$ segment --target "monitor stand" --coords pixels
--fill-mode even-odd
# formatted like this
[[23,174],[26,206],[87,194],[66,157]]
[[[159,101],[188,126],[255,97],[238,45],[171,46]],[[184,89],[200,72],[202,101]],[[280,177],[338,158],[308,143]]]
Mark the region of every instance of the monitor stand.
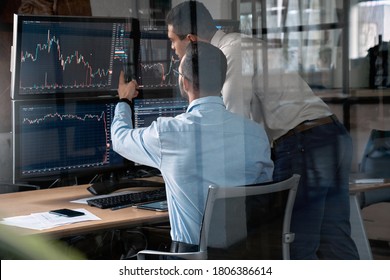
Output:
[[165,187],[165,184],[162,182],[158,182],[146,180],[130,179],[124,178],[126,179],[117,179],[114,174],[111,174],[109,179],[104,181],[92,183],[87,189],[91,194],[98,195],[108,194],[121,189],[139,187],[145,188],[146,187]]

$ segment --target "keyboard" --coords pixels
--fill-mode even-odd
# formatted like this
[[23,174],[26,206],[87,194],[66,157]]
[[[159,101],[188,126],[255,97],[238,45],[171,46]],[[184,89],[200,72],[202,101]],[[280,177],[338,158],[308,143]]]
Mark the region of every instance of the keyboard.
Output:
[[102,209],[111,208],[123,207],[130,206],[141,203],[162,200],[166,200],[166,193],[165,188],[160,188],[160,189],[144,191],[131,193],[127,193],[91,199],[87,200],[88,205],[97,207]]

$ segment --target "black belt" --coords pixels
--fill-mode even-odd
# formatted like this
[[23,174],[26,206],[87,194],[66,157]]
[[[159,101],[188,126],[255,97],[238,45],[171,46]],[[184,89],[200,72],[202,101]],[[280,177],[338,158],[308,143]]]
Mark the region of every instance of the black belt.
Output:
[[170,252],[174,253],[189,252],[195,252],[199,251],[199,247],[198,245],[190,244],[182,242],[176,241],[172,241],[171,245]]
[[330,115],[332,116],[329,116],[317,119],[305,121],[298,125],[294,128],[290,130],[285,134],[275,140],[275,144],[289,137],[298,133],[306,131],[315,127],[339,121],[335,115]]

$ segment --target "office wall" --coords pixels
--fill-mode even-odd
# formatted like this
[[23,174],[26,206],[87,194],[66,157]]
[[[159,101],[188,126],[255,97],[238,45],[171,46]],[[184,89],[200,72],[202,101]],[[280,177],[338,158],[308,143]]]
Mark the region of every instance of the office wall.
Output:
[[[90,0],[91,10],[93,16],[107,16],[132,17],[136,15],[138,9],[138,5],[137,0],[113,0],[109,1],[103,0]],[[149,1],[145,0],[144,3],[149,5]]]
[[[207,0],[198,0],[201,2],[208,8],[214,19],[231,19],[232,11],[232,3],[235,2],[240,2],[236,0],[211,0],[213,1]],[[180,3],[186,1],[184,0],[172,0],[172,7],[173,7]]]
[[107,16],[126,17],[130,17],[149,20],[158,19],[160,20],[165,18],[165,13],[169,10],[171,6],[170,1],[142,0],[113,0],[109,1],[103,0],[90,0],[90,3],[93,16]]

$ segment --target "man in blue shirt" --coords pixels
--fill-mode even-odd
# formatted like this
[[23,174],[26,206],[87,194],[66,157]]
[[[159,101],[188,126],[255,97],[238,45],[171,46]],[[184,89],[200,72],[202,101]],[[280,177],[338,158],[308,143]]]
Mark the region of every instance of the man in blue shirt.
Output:
[[118,90],[120,101],[116,107],[111,130],[113,146],[115,151],[130,160],[159,169],[165,180],[171,228],[171,236],[173,243],[198,246],[199,234],[209,184],[232,186],[257,183],[272,180],[273,164],[270,158],[270,149],[269,142],[263,127],[256,123],[226,110],[221,97],[221,90],[225,80],[227,64],[225,55],[217,48],[208,43],[198,42],[189,44],[179,66],[178,77],[181,95],[189,100],[187,112],[174,117],[160,117],[147,128],[133,129],[129,102],[138,95],[136,82],[125,83],[123,73],[121,74]]

